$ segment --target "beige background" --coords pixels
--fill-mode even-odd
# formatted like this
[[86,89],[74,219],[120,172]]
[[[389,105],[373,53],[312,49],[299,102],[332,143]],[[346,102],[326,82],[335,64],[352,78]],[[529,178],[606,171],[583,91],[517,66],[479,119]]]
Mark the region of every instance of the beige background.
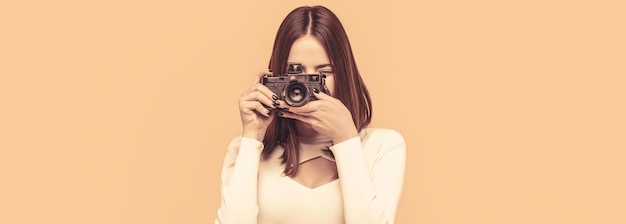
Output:
[[398,215],[398,223],[626,223],[626,106],[626,44],[626,7],[616,1],[412,1],[238,1],[115,1],[5,1],[0,4],[0,223],[135,223],[212,223],[219,205],[219,171],[227,143],[241,132],[237,108],[238,95],[249,85],[253,74],[267,66],[275,33],[283,17],[296,6],[323,4],[338,14],[348,32],[360,70],[372,94],[375,108],[373,126],[397,129],[406,137],[408,152],[406,187]]

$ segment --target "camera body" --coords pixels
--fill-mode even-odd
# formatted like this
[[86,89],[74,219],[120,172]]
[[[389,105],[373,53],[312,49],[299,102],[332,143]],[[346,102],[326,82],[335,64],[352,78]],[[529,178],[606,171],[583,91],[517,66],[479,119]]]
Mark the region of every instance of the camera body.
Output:
[[301,63],[288,63],[288,74],[276,76],[268,76],[262,77],[260,82],[273,92],[280,100],[284,100],[289,105],[295,107],[300,107],[311,101],[317,100],[313,93],[314,89],[316,89],[329,95],[329,91],[325,84],[326,75],[321,73],[313,74],[302,74],[302,68]]

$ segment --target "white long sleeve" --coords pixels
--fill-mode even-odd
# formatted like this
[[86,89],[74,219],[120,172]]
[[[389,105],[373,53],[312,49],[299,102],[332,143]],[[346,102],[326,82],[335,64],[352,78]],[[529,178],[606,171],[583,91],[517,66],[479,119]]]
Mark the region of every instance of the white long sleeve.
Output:
[[232,141],[229,146],[224,162],[222,170],[221,183],[221,189],[222,199],[215,224],[256,224],[258,211],[257,200],[257,186],[258,172],[260,157],[263,147],[262,143],[254,139],[243,137],[239,137]]
[[369,158],[375,160],[367,162],[359,136],[334,145],[330,148],[335,156],[343,198],[345,223],[350,224],[391,224],[395,222],[395,216],[404,185],[406,144],[402,136],[397,131],[389,130],[378,134],[383,135],[375,157]]

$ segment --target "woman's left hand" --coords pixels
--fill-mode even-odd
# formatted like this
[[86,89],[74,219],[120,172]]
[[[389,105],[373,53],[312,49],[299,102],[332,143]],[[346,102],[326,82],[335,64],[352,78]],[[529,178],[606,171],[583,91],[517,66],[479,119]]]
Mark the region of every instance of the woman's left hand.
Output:
[[282,111],[282,117],[299,120],[308,124],[317,132],[332,139],[335,144],[339,143],[354,137],[358,136],[358,132],[353,121],[352,116],[350,112],[341,101],[320,91],[314,91],[314,94],[317,100],[311,101],[304,105],[299,107],[295,107],[287,106],[288,109]]

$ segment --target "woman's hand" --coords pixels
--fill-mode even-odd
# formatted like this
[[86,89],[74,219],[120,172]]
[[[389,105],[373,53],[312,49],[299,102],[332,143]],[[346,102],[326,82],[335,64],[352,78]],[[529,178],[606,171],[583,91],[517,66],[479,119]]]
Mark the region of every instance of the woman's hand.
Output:
[[332,139],[335,144],[339,143],[354,137],[358,136],[358,132],[354,123],[350,112],[341,101],[315,89],[314,93],[317,100],[309,102],[301,107],[295,107],[287,106],[288,110],[283,110],[281,117],[294,119],[302,121],[310,125],[315,131]]
[[271,73],[266,71],[267,72],[260,72],[250,88],[243,93],[242,94],[239,100],[239,107],[241,119],[243,127],[243,137],[253,138],[259,141],[263,140],[267,128],[273,119],[272,111],[280,104],[277,100],[279,98],[269,89],[260,83],[260,78],[266,75],[271,75]]

